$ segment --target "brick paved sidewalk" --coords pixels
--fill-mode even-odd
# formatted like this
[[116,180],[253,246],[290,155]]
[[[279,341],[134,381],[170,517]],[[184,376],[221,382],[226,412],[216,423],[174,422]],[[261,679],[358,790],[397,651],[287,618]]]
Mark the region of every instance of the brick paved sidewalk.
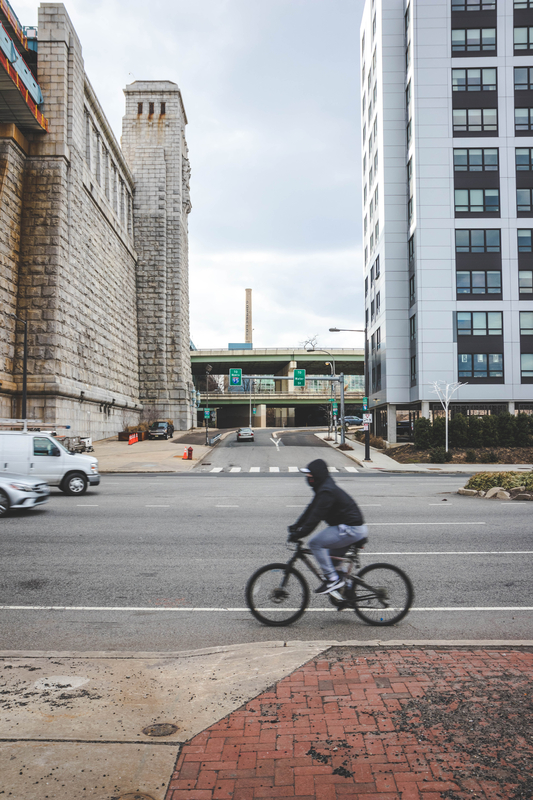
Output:
[[249,800],[290,797],[296,800],[428,800],[479,798],[486,800],[530,800],[533,796],[532,694],[533,648],[438,648],[410,647],[395,649],[362,647],[330,649],[183,746],[165,800]]

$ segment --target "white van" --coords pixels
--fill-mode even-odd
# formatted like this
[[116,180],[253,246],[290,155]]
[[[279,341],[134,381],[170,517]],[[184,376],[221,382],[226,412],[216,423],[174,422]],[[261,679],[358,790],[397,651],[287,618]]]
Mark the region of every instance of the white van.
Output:
[[85,493],[88,485],[95,486],[100,483],[100,476],[98,472],[98,461],[92,456],[71,453],[49,433],[43,432],[0,431],[0,473],[15,473],[19,475],[34,477],[45,481],[52,486],[58,486],[65,494],[78,495]]

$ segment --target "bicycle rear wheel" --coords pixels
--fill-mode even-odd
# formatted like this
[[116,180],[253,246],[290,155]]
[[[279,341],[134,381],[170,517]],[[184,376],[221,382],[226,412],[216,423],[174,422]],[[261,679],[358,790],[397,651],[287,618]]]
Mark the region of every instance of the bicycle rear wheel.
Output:
[[246,602],[251,612],[257,620],[268,626],[285,626],[291,624],[301,617],[306,610],[309,600],[309,588],[303,576],[295,569],[284,563],[273,563],[264,566],[255,572],[248,581],[246,588]]
[[395,566],[384,563],[376,563],[365,567],[357,573],[357,577],[363,580],[367,588],[356,584],[354,588],[353,600],[355,613],[365,622],[371,625],[384,626],[393,625],[405,617],[411,607],[414,597],[414,592],[410,579],[402,570]]

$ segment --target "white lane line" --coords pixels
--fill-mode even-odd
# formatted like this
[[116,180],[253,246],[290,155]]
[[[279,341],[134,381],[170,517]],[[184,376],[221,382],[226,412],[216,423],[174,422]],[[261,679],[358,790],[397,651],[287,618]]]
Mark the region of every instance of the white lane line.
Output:
[[[248,607],[163,607],[157,606],[151,607],[94,607],[60,606],[18,606],[0,605],[0,610],[43,611],[78,611],[85,612],[89,611],[104,612],[182,612],[249,612]],[[497,611],[504,612],[517,612],[521,611],[528,612],[533,611],[533,606],[481,607],[460,606],[458,607],[419,607],[411,608],[409,612],[493,612]],[[329,607],[307,608],[306,613],[321,612],[330,612],[335,613],[335,609]],[[269,612],[280,611],[279,607],[262,609]],[[294,611],[299,609],[283,607],[283,612]]]
[[484,525],[488,523],[484,522],[408,522],[364,523],[368,526],[411,526],[428,525],[426,526],[435,525]]
[[345,467],[346,471],[349,472],[355,473],[359,471],[354,467],[350,466],[351,467]]
[[280,441],[271,437],[270,438],[270,439],[276,447],[276,448],[279,452],[279,447]]
[[328,471],[331,473],[335,473],[340,471],[335,467],[330,466],[329,468],[328,466]]
[[241,471],[241,467],[231,467],[230,472],[232,473],[239,472]]
[[162,507],[166,508],[170,507],[169,505],[161,504],[146,504],[145,507],[155,507],[162,508]]
[[[427,505],[431,506],[436,506],[445,507],[441,505],[443,501],[439,502],[441,503],[429,504]],[[449,506],[454,505],[451,503],[447,502],[447,506]]]
[[249,471],[252,472],[260,472],[260,467],[251,467]]
[[462,556],[467,555],[504,555],[533,554],[533,551],[390,551],[386,552],[366,552],[365,555],[372,556],[403,556],[407,555],[412,556],[427,556],[444,555],[442,556],[458,555]]
[[98,507],[98,504],[77,504],[78,507]]
[[210,472],[214,473],[218,473],[224,470],[223,469],[222,467],[216,467],[210,470]]
[[290,466],[288,468],[289,473],[290,472],[298,472],[299,470],[299,468],[298,467]]
[[300,505],[286,505],[287,508],[303,508],[308,507],[304,504]]
[[214,507],[221,508],[237,508],[240,506],[238,505],[232,505],[226,504],[228,505],[217,505]]
[[280,468],[275,466],[271,466],[270,468],[269,466],[269,472],[279,472],[280,470]]

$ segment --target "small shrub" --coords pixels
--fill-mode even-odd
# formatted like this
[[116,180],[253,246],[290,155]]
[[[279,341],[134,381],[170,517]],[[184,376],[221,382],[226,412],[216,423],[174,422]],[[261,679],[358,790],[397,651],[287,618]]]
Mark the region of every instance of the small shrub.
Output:
[[476,461],[477,455],[475,451],[471,449],[470,449],[466,451],[465,456],[466,462],[470,463],[474,463]]
[[370,435],[370,446],[376,449],[383,449],[384,445],[384,443],[383,438]]
[[462,414],[455,414],[449,422],[449,446],[455,448],[461,448],[466,446],[468,442],[468,421],[466,416]]
[[432,444],[434,448],[440,447],[444,448],[445,442],[445,420],[444,416],[434,418],[432,429]]
[[513,447],[516,443],[516,434],[517,428],[515,416],[509,413],[505,413],[497,416],[499,442],[501,447]]
[[487,415],[480,418],[482,420],[481,433],[481,444],[485,447],[491,447],[498,446],[499,442],[499,429],[497,416],[493,415]]
[[485,473],[487,472],[478,473],[470,478],[464,488],[486,491],[492,487],[499,486],[506,490],[521,486],[525,486],[528,491],[533,490],[533,471],[527,473],[510,471],[501,473]]
[[430,452],[430,459],[432,463],[443,463],[445,462],[447,454],[443,445],[439,447],[434,447]]
[[533,427],[533,415],[527,415],[520,412],[516,417],[515,442],[516,446],[521,447],[526,447],[530,445],[532,441]]
[[467,445],[471,447],[480,447],[482,440],[482,418],[478,415],[470,415],[468,418],[468,428]]
[[432,443],[432,427],[429,419],[422,417],[414,421],[414,445],[419,449],[429,449]]
[[494,451],[490,451],[485,455],[486,463],[498,463],[498,456]]
[[445,451],[445,456],[444,458],[445,462],[451,462],[453,458],[453,455],[451,451],[449,450],[447,451]]

